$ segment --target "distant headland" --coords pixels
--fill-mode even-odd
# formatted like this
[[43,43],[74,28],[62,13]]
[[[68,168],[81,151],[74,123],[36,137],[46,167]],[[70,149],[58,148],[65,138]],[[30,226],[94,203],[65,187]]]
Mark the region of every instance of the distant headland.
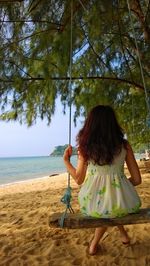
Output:
[[[63,156],[64,150],[67,148],[68,144],[64,144],[66,145],[60,145],[55,147],[54,150],[50,155],[51,156]],[[73,147],[72,145],[73,152],[72,150],[72,155],[77,155],[77,151],[76,147]]]

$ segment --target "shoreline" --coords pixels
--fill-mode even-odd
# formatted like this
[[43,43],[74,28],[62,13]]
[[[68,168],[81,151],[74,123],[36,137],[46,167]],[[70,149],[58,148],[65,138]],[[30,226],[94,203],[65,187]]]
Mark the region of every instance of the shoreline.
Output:
[[56,176],[64,173],[61,173],[63,172],[59,173],[55,173],[48,175],[40,177],[32,178],[21,180],[16,181],[2,184],[0,184],[0,189],[2,187],[14,185],[22,183],[33,182],[35,180],[40,180],[54,176]]
[[0,188],[3,187],[12,186],[18,184],[25,183],[29,182],[29,183],[34,181],[35,180],[40,180],[50,177],[48,176],[42,176],[44,177],[40,177],[24,180],[16,181],[8,183],[2,184],[0,184]]
[[[10,183],[5,185],[0,185],[0,197],[6,194],[28,193],[29,192],[34,191],[32,192],[47,190],[45,189],[49,189],[49,187],[53,186],[53,188],[58,187],[58,188],[64,187],[64,190],[66,186],[67,188],[67,176],[68,176],[67,172],[63,173],[50,176],[45,176],[41,178],[30,179],[22,181]],[[73,179],[71,183],[74,183]],[[60,185],[58,184],[59,182],[60,184]]]

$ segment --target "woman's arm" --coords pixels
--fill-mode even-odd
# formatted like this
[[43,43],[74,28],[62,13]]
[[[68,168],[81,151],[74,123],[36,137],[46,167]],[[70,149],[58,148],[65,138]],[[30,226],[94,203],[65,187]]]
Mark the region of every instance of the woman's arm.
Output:
[[129,143],[127,143],[127,147],[126,162],[128,169],[131,175],[131,177],[129,179],[131,183],[135,186],[139,185],[140,183],[141,185],[141,176],[138,165],[137,164],[136,159],[135,159],[133,151]]
[[69,145],[65,150],[64,152],[63,159],[66,167],[68,171],[78,185],[81,185],[83,182],[84,181],[87,168],[87,164],[84,159],[81,155],[80,153],[78,156],[78,160],[76,169],[72,164],[71,165],[70,158],[72,154],[72,147]]

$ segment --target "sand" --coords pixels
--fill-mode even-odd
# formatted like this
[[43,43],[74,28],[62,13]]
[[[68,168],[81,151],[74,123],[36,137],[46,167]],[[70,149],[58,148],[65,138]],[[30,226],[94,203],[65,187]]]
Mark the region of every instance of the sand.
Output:
[[[105,266],[109,265],[114,266],[150,266],[150,224],[134,225],[125,226],[131,238],[131,245],[126,247],[122,244],[117,227],[109,228],[104,237],[97,255],[91,257],[88,253],[88,245],[93,235],[94,229],[77,229],[79,230],[49,228],[48,222],[49,214],[60,211],[64,211],[65,207],[60,201],[61,198],[67,185],[67,173],[59,175],[10,185],[0,187],[0,265],[21,266],[32,266],[36,265],[45,266],[70,266],[75,265],[94,266],[98,265]],[[142,207],[150,207],[150,171],[144,167],[144,162],[140,162],[140,169],[143,181],[141,185],[136,188],[142,200]],[[77,199],[79,188],[72,180],[71,185],[73,189],[72,197],[73,195],[72,206],[75,212],[79,210]]]

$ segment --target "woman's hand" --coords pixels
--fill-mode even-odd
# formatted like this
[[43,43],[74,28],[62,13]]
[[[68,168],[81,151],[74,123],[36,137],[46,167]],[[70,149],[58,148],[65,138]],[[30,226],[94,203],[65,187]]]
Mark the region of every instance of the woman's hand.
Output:
[[69,161],[72,154],[72,147],[70,144],[65,150],[63,156],[64,161]]
[[74,167],[70,161],[70,158],[72,154],[72,146],[70,145],[65,149],[63,157],[64,163],[67,169],[67,170],[73,178],[78,185],[81,185],[83,182],[84,181],[87,168],[87,164],[81,154],[79,150],[78,151],[78,159],[76,168]]

